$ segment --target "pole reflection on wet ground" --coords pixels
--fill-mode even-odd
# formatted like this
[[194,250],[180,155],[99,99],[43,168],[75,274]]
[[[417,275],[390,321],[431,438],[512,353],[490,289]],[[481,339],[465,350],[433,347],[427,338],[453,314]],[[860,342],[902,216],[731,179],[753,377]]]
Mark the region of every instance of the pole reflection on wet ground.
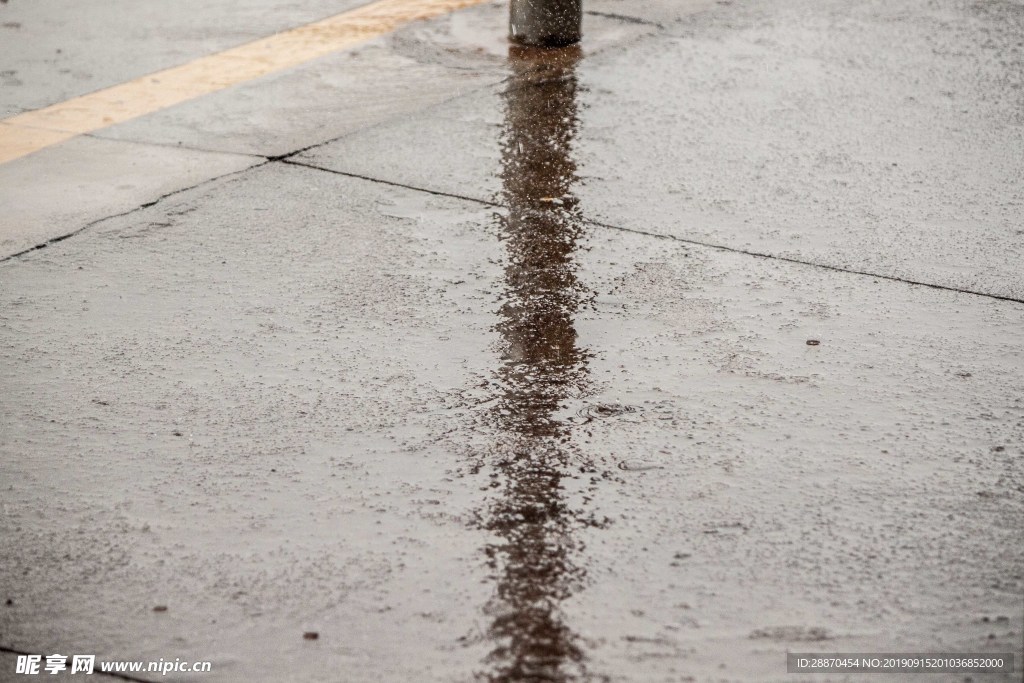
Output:
[[588,391],[588,353],[578,342],[573,316],[589,296],[577,279],[574,255],[584,230],[573,188],[578,179],[572,149],[578,122],[576,67],[582,55],[579,48],[546,49],[511,47],[509,57],[513,79],[505,94],[505,123],[502,141],[502,202],[509,210],[499,217],[499,234],[505,246],[503,289],[497,329],[500,335],[501,364],[494,377],[500,389],[487,420],[500,434],[489,458],[498,497],[484,513],[483,525],[495,535],[486,551],[496,590],[487,608],[490,647],[485,678],[494,682],[591,680],[580,641],[563,613],[562,603],[582,586],[584,572],[575,531],[594,523],[583,509],[572,509],[562,480],[591,469],[585,455],[575,450],[568,427],[555,415],[565,401]]

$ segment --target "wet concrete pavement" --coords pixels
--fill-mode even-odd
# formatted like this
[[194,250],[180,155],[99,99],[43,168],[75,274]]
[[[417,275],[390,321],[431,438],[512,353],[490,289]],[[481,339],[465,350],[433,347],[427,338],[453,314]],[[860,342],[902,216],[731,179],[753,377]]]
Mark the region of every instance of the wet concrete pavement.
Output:
[[[0,646],[15,651],[94,653],[105,659],[212,659],[213,672],[177,680],[528,681],[853,680],[785,673],[785,651],[1016,652],[1024,633],[1022,295],[1020,62],[1023,13],[1018,3],[773,3],[658,4],[592,3],[585,46],[549,54],[501,44],[501,7],[489,4],[408,28],[348,53],[197,100],[0,167],[5,197],[20,173],[10,254],[30,230],[71,237],[0,263],[0,345],[3,511]],[[109,148],[69,149],[92,143],[191,155],[191,174],[165,165],[157,183],[68,202],[56,223],[32,190],[45,177],[59,190],[84,172],[49,175],[58,154],[103,169]],[[348,87],[367,94],[337,111]],[[313,145],[281,161],[268,157]]]

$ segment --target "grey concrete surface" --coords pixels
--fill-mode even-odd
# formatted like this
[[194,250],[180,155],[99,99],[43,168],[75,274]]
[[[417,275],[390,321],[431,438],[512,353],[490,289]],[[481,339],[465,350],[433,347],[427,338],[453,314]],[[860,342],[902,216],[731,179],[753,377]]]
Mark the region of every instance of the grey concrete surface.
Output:
[[14,162],[0,165],[0,200],[4,209],[0,220],[0,258],[8,257],[85,228],[91,223],[156,200],[165,195],[216,177],[246,169],[265,160],[257,157],[99,139],[89,136],[82,136],[59,146],[48,148]]
[[[505,52],[488,25],[502,8],[492,4],[408,28],[365,47],[111,129],[0,167],[0,190],[9,226],[71,237],[0,263],[0,681],[13,680],[14,652],[94,654],[101,660],[212,660],[212,673],[137,677],[146,681],[849,681],[849,675],[786,675],[786,651],[1024,653],[1024,365],[1020,219],[1020,3],[900,2],[629,3],[588,3],[589,40],[580,50]],[[273,162],[260,155],[313,145],[306,153]],[[964,675],[915,676],[915,680],[964,682]],[[1019,681],[1019,673],[980,677],[984,681]]]
[[[491,85],[496,85],[508,78],[506,33],[503,21],[508,7],[503,3],[487,3],[428,22],[417,22],[357,48],[275,75],[101,131],[100,137],[271,156],[282,155],[389,121],[409,119],[408,115]],[[598,51],[651,32],[647,26],[604,16],[592,16],[587,23],[590,49]]]
[[[726,4],[673,25],[671,36],[604,54],[582,63],[579,71],[586,88],[576,150],[585,182],[580,191],[590,217],[610,223],[742,250],[1024,300],[1022,218],[1024,214],[1024,131],[1022,118],[1024,13],[1019,3],[915,2],[787,2]],[[308,151],[299,158],[322,167],[490,200],[497,189],[498,150],[494,143],[503,107],[499,88],[475,100],[439,106],[425,115]],[[387,154],[383,140],[396,138],[414,141]],[[454,138],[463,142],[453,150],[446,142]]]
[[0,108],[36,109],[129,80],[365,4],[359,0],[220,0],[213,2],[182,0],[170,3],[153,0],[106,0],[100,3],[84,3],[65,0],[9,0],[0,7],[0,79],[4,86],[0,91]]
[[[7,645],[147,659],[190,654],[215,661],[213,680],[322,680],[318,671],[343,671],[347,680],[464,680],[484,670],[495,579],[483,553],[491,535],[472,524],[504,491],[501,455],[509,436],[488,418],[502,362],[494,329],[502,299],[502,243],[488,209],[281,164],[182,194],[3,267],[4,475],[6,589],[16,604],[0,612]],[[1020,614],[1022,385],[1020,305],[712,251],[603,228],[580,235],[578,272],[590,304],[571,325],[589,357],[589,379],[557,409],[573,444],[563,486],[576,547],[567,562],[585,572],[585,584],[556,605],[578,641],[594,644],[587,670],[619,680],[678,680],[685,674],[751,681],[779,667],[790,641],[839,651],[1012,649]],[[577,521],[587,514],[610,522],[599,529]],[[300,638],[310,628],[322,634],[314,644]]]
[[[0,216],[0,258],[72,234],[92,221],[148,203],[164,195],[260,162],[250,156],[276,157],[392,120],[508,78],[503,4],[491,3],[429,22],[421,22],[356,48],[122,124],[97,131],[89,137],[137,144],[106,144],[82,139],[11,162],[0,168],[0,205],[13,207]],[[650,33],[652,27],[615,17],[588,16],[588,49],[596,52]],[[84,60],[82,69],[94,69],[106,86],[157,68],[165,68],[200,54],[174,52],[158,64],[149,62],[159,50],[145,51],[131,74],[102,69],[103,60]],[[48,16],[60,16],[59,7],[43,4],[31,11],[61,40],[94,55],[88,32],[83,39],[73,31],[78,24]],[[232,7],[218,6],[204,18],[215,30]],[[53,68],[28,49],[21,56],[46,73]],[[122,40],[142,29],[126,30],[116,23],[106,28]],[[58,81],[39,77],[33,91],[44,91]],[[112,173],[131,177],[123,183],[104,182]],[[308,19],[308,10],[291,14],[298,25]],[[62,90],[44,93],[49,100],[68,94]],[[614,2],[607,0],[594,6],[618,10]],[[29,195],[24,191],[28,182],[39,189]],[[200,18],[181,16],[178,21],[200,22]],[[75,197],[74,203],[53,200],[57,197]],[[211,48],[230,47],[222,42],[209,43]],[[688,4],[693,10],[703,6],[696,0]],[[142,21],[128,13],[122,20]],[[352,4],[335,6],[339,13]],[[15,41],[5,49],[19,48]]]
[[[161,196],[263,161],[252,155],[272,156],[284,154],[455,96],[466,89],[502,79],[472,71],[417,66],[414,60],[380,47],[385,37],[355,52],[344,52],[282,75],[275,75],[157,113],[3,165],[0,169],[0,205],[13,207],[0,216],[0,258],[73,233],[94,220],[140,206]],[[0,45],[0,62],[22,68],[26,87],[6,88],[8,114],[49,104],[165,68],[281,30],[344,11],[362,3],[306,3],[304,7],[267,3],[261,8],[235,3],[213,3],[205,10],[162,3],[106,3],[100,8],[58,3],[16,3],[0,8],[0,18],[15,38]],[[66,74],[44,55],[49,42],[66,46],[86,82],[76,89],[63,82]],[[109,52],[135,55],[135,59],[115,58]],[[75,198],[75,202],[54,201],[54,197]],[[107,182],[112,175],[124,178],[124,182]],[[29,194],[24,190],[27,183],[39,189]],[[161,22],[157,40],[153,22]],[[46,40],[36,41],[39,32],[46,32]]]

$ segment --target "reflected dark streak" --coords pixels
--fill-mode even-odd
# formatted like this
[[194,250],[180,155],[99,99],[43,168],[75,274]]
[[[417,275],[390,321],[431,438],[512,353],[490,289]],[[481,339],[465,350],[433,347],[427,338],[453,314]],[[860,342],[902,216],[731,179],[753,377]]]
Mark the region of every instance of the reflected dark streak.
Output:
[[498,326],[502,344],[502,363],[495,376],[501,389],[489,418],[501,434],[493,455],[499,496],[485,514],[485,524],[496,539],[486,550],[496,583],[495,595],[486,608],[491,619],[487,636],[495,644],[487,660],[486,680],[497,682],[589,680],[579,639],[567,623],[560,605],[580,587],[584,574],[577,557],[581,550],[573,532],[589,522],[583,512],[569,508],[562,481],[572,471],[578,475],[585,461],[573,448],[568,429],[555,415],[566,399],[583,394],[587,383],[587,352],[579,346],[573,317],[587,296],[577,279],[574,255],[583,232],[578,202],[572,191],[578,177],[571,149],[577,126],[577,85],[575,69],[581,54],[578,48],[550,50],[513,47],[509,54],[514,80],[505,93],[506,115],[502,146],[502,202],[509,211],[499,218],[500,235],[506,247],[503,293]]

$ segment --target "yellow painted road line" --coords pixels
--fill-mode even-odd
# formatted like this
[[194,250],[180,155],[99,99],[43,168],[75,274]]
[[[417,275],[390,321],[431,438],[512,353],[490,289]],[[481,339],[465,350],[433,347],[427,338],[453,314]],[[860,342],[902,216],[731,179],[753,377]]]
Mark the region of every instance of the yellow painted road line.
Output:
[[286,31],[136,79],[47,107],[0,120],[0,163],[7,162],[69,139],[150,113],[269,74],[293,67],[353,46],[394,30],[407,23],[437,16],[480,3],[485,0],[378,0],[372,3],[319,21]]

